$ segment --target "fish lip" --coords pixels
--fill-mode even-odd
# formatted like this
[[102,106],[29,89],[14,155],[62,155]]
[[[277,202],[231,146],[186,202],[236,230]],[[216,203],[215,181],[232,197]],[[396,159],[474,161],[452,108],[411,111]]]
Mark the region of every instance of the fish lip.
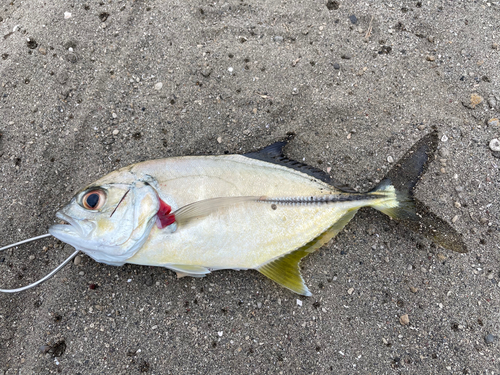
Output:
[[59,227],[59,228],[63,228],[69,226],[76,231],[79,236],[82,237],[84,236],[83,229],[81,225],[75,220],[69,216],[59,211],[59,212],[56,213],[56,217],[68,223],[69,224],[59,224],[52,226],[55,229]]

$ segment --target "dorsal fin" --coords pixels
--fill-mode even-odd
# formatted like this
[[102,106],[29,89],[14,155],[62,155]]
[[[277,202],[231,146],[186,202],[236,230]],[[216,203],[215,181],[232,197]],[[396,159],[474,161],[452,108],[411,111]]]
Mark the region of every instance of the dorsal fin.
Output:
[[300,272],[299,264],[302,258],[315,251],[325,244],[331,239],[336,236],[353,217],[358,209],[347,212],[334,225],[310,242],[296,250],[261,266],[257,268],[259,272],[281,285],[296,293],[307,296],[311,296],[310,292],[305,284]]
[[327,173],[319,169],[297,161],[289,159],[283,154],[283,148],[287,145],[287,141],[279,141],[281,142],[276,142],[258,151],[245,154],[243,156],[267,162],[284,166],[301,172],[311,176],[329,184],[343,191],[350,192],[354,192],[353,189],[332,179]]

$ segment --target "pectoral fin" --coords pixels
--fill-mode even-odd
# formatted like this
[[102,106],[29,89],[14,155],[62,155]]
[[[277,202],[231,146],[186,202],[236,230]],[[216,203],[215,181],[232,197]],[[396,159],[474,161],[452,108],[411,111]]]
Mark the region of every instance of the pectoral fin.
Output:
[[358,210],[352,210],[343,215],[333,226],[310,242],[296,250],[281,257],[273,260],[257,268],[259,272],[281,285],[296,293],[306,296],[312,295],[305,284],[300,272],[299,265],[301,259],[318,249],[338,234],[353,217]]
[[219,210],[227,207],[247,202],[260,200],[263,197],[255,196],[235,196],[231,197],[221,197],[203,200],[191,203],[180,208],[173,213],[176,222],[180,224],[184,224],[190,221],[190,220],[206,216]]
[[164,266],[176,272],[178,278],[181,278],[186,276],[197,277],[203,277],[211,271],[208,268],[200,266],[192,265],[191,265],[168,264]]

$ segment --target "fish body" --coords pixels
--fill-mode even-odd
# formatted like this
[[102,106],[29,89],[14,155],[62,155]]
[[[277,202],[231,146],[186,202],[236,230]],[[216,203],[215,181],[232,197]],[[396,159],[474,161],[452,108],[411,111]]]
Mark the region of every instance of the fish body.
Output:
[[365,193],[357,193],[336,188],[330,183],[327,175],[310,167],[283,158],[281,151],[284,144],[276,144],[256,153],[243,155],[199,156],[180,157],[148,161],[132,165],[110,173],[77,193],[70,203],[56,214],[68,223],[54,225],[48,230],[52,235],[84,252],[97,261],[113,265],[128,263],[164,267],[174,270],[180,276],[203,276],[213,270],[228,269],[255,269],[293,291],[305,295],[310,294],[301,277],[298,264],[302,258],[331,239],[349,222],[359,208],[369,206],[379,210],[394,218],[416,219],[411,191],[427,159],[418,162],[421,170],[412,172],[413,182],[397,190],[388,178],[372,191]]

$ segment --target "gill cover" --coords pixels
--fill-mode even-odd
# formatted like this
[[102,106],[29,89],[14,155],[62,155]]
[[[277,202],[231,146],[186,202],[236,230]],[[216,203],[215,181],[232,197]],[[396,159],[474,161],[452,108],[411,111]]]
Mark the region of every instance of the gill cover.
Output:
[[112,265],[122,265],[139,250],[146,240],[155,221],[155,216],[159,208],[159,201],[157,193],[149,183],[136,181],[128,183],[108,183],[88,188],[76,194],[67,206],[66,206],[55,215],[69,224],[57,224],[49,227],[49,233],[60,240],[69,244],[88,255],[97,261]]

